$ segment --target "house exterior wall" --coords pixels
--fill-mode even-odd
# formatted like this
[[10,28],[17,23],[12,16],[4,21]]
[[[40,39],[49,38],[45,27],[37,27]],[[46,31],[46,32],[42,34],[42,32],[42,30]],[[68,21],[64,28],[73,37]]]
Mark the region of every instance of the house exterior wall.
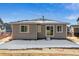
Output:
[[71,32],[72,36],[76,36],[73,34],[78,33],[79,33],[79,26],[77,25],[73,25],[75,26],[71,26]]
[[57,24],[53,26],[55,27],[54,30],[55,28],[54,34],[55,32],[54,37],[55,38],[66,38],[67,34],[67,26],[65,25],[61,25],[63,28],[63,32],[59,33],[57,31],[56,26],[60,25],[61,24]]
[[[12,35],[13,39],[35,39],[42,38],[46,38],[46,25],[52,25],[54,26],[54,36],[50,37],[53,38],[66,38],[67,32],[66,34],[67,30],[66,32],[67,28],[66,30],[67,26],[62,24],[63,28],[63,32],[61,33],[57,33],[56,29],[57,31],[56,26],[58,25],[62,25],[60,24],[45,24],[45,25],[41,24],[41,32],[39,33],[37,33],[37,25],[35,24],[29,24],[29,28],[29,33],[20,33],[20,27],[19,29],[20,25],[21,24],[19,24],[14,25],[16,24],[12,25]],[[28,24],[26,24],[24,25],[28,25]]]
[[45,25],[41,25],[41,32],[37,33],[38,40],[40,38],[45,38],[46,37],[45,34]]
[[[57,26],[61,24],[46,24],[49,25],[53,25],[54,27],[54,36],[50,37],[53,38],[66,38],[67,34],[67,26],[62,24],[61,26],[63,26],[63,32],[61,33],[59,33],[55,30],[57,30],[56,27]],[[46,30],[46,25],[41,25],[41,31],[42,32],[38,33],[37,37],[40,38],[45,38],[46,36],[46,32],[45,34]]]
[[[79,30],[78,29],[79,29],[79,26],[75,26],[73,28],[74,29],[74,32],[79,32]],[[78,29],[77,29],[78,28]]]
[[[16,24],[12,25],[12,35],[13,39],[37,39],[37,25],[31,24],[33,25],[29,25],[29,33],[20,33],[20,24]],[[29,24],[25,24],[23,25],[27,25]]]
[[79,33],[79,28],[74,28],[74,33]]

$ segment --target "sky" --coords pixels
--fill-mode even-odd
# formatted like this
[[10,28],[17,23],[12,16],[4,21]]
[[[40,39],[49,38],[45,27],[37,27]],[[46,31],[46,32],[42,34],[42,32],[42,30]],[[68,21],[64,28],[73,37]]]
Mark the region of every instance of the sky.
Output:
[[56,20],[70,23],[71,24],[76,24],[76,21],[79,16],[79,4],[77,3],[0,3],[0,19],[1,17],[3,21],[6,22],[11,22],[23,20],[30,20],[38,18],[41,18],[43,16],[47,19]]

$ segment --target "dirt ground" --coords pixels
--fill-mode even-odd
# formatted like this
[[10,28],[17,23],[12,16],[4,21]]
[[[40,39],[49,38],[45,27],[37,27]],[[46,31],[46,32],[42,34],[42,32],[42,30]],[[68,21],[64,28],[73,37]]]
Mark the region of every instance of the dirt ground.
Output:
[[22,50],[0,50],[0,56],[79,56],[79,49],[73,48],[75,49],[71,48],[38,48],[40,49],[36,48],[38,49],[28,49],[24,50],[26,49]]
[[68,39],[78,44],[79,44],[79,37],[74,37],[76,36],[69,37],[68,35],[67,39]]
[[[36,48],[34,49],[27,49],[13,50],[0,50],[0,56],[79,56],[79,49],[77,48],[38,48],[40,49]],[[72,40],[72,39],[71,38],[71,40]],[[73,40],[74,40],[74,39],[73,38]],[[77,40],[77,39],[76,38],[76,40]]]

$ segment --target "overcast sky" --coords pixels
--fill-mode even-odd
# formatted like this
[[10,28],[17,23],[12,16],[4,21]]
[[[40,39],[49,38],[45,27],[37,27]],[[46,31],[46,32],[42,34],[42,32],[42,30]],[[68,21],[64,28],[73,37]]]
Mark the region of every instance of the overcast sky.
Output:
[[0,16],[4,22],[11,22],[21,20],[29,20],[37,18],[42,18],[40,17],[45,16],[46,19],[59,20],[57,21],[69,22],[71,24],[76,24],[76,21],[79,16],[79,4],[75,3],[77,4],[73,3],[75,4],[69,3],[70,4],[66,3],[60,3],[62,4],[54,3],[45,3],[39,4],[41,3],[35,3],[37,4],[31,3],[27,4],[26,2],[26,4],[22,3],[24,4],[19,3],[15,4],[14,3],[12,4],[0,4]]

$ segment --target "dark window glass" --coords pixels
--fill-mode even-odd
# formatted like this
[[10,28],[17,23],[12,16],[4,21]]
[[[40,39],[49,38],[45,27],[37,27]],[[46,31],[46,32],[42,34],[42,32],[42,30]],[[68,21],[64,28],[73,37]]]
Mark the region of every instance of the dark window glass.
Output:
[[51,26],[51,30],[53,30],[53,26]]
[[53,35],[53,30],[51,30],[51,35]]
[[50,28],[51,27],[47,26],[47,30],[50,30]]
[[25,32],[27,32],[27,26],[25,26]]
[[53,26],[47,26],[47,35],[53,35]]
[[24,32],[24,26],[21,26],[21,32]]
[[27,32],[27,26],[21,26],[21,32]]

